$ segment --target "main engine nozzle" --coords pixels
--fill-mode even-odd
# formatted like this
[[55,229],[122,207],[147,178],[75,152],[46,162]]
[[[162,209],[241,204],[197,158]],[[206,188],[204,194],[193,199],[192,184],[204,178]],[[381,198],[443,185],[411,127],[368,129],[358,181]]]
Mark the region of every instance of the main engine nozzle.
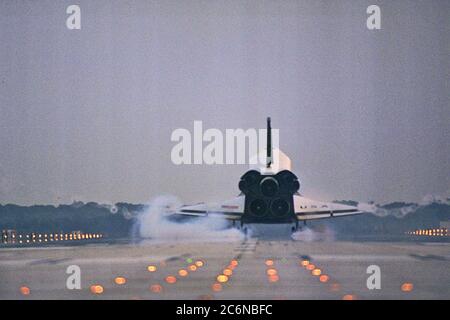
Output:
[[275,174],[262,174],[255,170],[250,170],[243,175],[239,183],[239,188],[245,196],[245,207],[243,220],[247,223],[253,222],[258,223],[262,223],[291,222],[295,217],[293,206],[293,195],[298,192],[300,185],[298,179],[291,171],[285,170]]

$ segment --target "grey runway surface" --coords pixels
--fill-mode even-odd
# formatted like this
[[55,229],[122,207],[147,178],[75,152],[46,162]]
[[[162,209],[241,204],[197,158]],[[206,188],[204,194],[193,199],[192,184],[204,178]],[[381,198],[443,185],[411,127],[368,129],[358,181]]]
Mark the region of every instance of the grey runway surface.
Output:
[[[135,245],[97,245],[70,247],[26,248],[0,249],[0,299],[345,299],[450,299],[450,243],[404,243],[304,242],[285,240],[248,239],[244,241],[188,242],[159,243],[150,241]],[[81,290],[69,290],[66,286],[68,275],[65,270],[71,265],[78,265],[81,270]],[[369,265],[379,265],[381,273],[381,290],[369,290],[365,284],[370,275],[366,272]]]

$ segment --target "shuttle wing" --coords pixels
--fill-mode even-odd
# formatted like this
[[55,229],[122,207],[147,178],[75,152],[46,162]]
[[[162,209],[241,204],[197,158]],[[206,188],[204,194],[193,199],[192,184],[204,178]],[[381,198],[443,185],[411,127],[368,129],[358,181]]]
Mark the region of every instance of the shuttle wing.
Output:
[[[311,220],[338,217],[362,214],[363,212],[352,206],[335,203],[317,201],[298,195],[294,195],[294,201],[295,213],[298,220]],[[209,204],[203,203],[181,207],[173,213],[176,216],[205,217],[220,218],[228,220],[240,220],[244,214],[245,198],[244,196],[240,196],[220,204]]]
[[294,195],[294,202],[295,212],[298,220],[308,220],[321,219],[333,217],[339,217],[353,215],[362,214],[363,212],[352,206],[335,203],[323,202],[317,201],[298,195]]
[[208,204],[202,203],[194,205],[186,206],[181,207],[172,214],[180,216],[203,217],[207,217],[220,218],[228,220],[240,220],[244,212],[245,198],[244,196],[239,196],[235,198],[224,202],[220,204]]

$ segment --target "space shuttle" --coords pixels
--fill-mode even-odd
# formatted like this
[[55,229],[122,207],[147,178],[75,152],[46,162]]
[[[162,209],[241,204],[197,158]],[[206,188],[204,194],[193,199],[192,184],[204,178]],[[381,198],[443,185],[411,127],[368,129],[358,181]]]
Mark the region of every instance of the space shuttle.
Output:
[[251,167],[247,172],[242,175],[238,183],[239,195],[233,199],[217,204],[200,203],[195,205],[183,206],[174,211],[173,215],[180,216],[219,218],[230,220],[233,225],[245,229],[245,224],[292,224],[292,232],[299,230],[299,223],[311,220],[330,218],[361,214],[363,212],[352,206],[313,200],[299,194],[300,184],[298,177],[292,172],[291,161],[281,150],[272,148],[272,136],[271,121],[270,116],[267,120],[267,144],[265,152],[265,164]]

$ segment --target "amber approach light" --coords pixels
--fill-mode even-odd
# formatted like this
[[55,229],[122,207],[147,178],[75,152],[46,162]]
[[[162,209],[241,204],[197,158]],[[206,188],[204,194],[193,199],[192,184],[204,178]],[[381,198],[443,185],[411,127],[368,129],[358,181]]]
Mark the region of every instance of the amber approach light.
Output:
[[115,281],[115,283],[119,285],[123,285],[126,284],[126,278],[124,277],[116,277],[114,281]]
[[93,294],[102,294],[104,292],[104,288],[100,285],[92,285],[90,288],[90,289]]
[[24,295],[30,295],[30,291],[29,287],[25,286],[22,286],[20,289],[21,294]]
[[147,268],[148,271],[151,272],[155,272],[157,269],[157,267],[153,265],[149,265]]
[[167,276],[165,279],[166,282],[170,284],[172,284],[176,283],[177,280],[175,276],[169,275],[171,276]]
[[228,276],[222,274],[217,276],[217,281],[220,283],[224,283],[228,281]]

